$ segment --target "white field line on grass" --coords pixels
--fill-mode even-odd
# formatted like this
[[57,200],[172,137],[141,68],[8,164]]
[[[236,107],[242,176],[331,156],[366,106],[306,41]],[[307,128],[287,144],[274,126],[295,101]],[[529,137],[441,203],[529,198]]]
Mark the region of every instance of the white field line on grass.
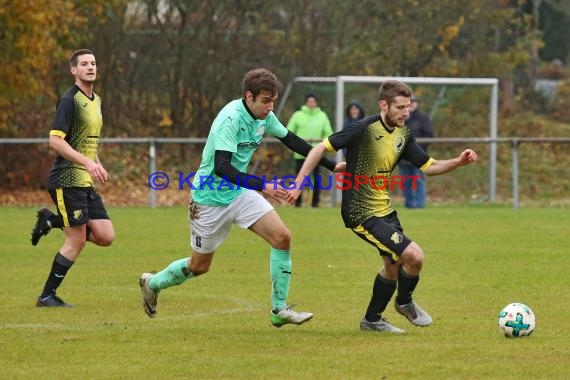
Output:
[[[236,304],[238,307],[230,308],[217,309],[209,311],[192,313],[183,311],[173,314],[159,313],[157,317],[152,320],[153,326],[161,325],[163,321],[167,323],[174,321],[206,318],[219,315],[226,315],[252,312],[262,310],[264,305],[252,302],[245,298],[216,296],[204,296],[204,298],[215,299],[221,301],[228,301]],[[72,325],[63,323],[6,323],[0,324],[0,329],[40,329],[44,330],[49,329],[81,331],[92,331],[127,324],[123,321],[96,321],[84,320],[85,325],[75,322]],[[140,306],[139,306],[141,315],[145,314]],[[136,325],[140,325],[140,321],[137,321]],[[165,326],[170,328],[170,325]],[[132,319],[129,324],[133,322]]]

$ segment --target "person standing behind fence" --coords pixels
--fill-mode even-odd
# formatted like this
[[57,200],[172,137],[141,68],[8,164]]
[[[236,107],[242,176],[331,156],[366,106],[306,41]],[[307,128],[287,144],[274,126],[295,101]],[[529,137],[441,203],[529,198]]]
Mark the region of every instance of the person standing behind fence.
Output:
[[[351,101],[348,105],[345,112],[345,121],[343,126],[343,130],[352,125],[353,125],[352,121],[356,121],[365,118],[365,113],[364,109],[360,103],[356,101]],[[343,149],[343,156],[346,157],[346,149]]]
[[[293,114],[288,123],[287,129],[301,138],[310,142],[313,146],[333,133],[331,125],[327,114],[318,107],[318,100],[315,94],[308,94],[305,98],[305,103],[301,108]],[[312,174],[314,187],[311,206],[315,208],[319,206],[320,196],[320,184],[322,184],[319,167],[317,165]],[[295,152],[294,156],[296,167],[296,172],[298,172],[304,163],[305,157]],[[294,206],[301,207],[302,201],[300,196]]]
[[343,129],[347,128],[348,126],[352,125],[351,121],[359,120],[365,117],[365,113],[364,109],[360,103],[356,101],[351,101],[348,105],[345,112],[345,118],[346,116],[345,122],[343,126]]
[[[426,186],[425,175],[415,166],[409,161],[402,159],[399,163],[400,175],[405,178],[403,193],[405,200],[404,204],[406,208],[425,208],[427,192]],[[406,124],[415,138],[429,138],[433,137],[433,133],[431,121],[428,115],[419,108],[419,100],[413,95],[409,108],[410,115],[406,122]],[[427,154],[428,152],[428,143],[417,143]]]
[[63,228],[65,236],[64,244],[56,254],[43,290],[36,303],[37,307],[71,307],[56,295],[56,291],[88,241],[100,246],[109,246],[115,238],[113,225],[101,199],[94,187],[94,183],[105,183],[109,175],[99,160],[97,151],[102,126],[101,99],[93,92],[93,88],[97,72],[96,60],[93,52],[87,49],[81,49],[74,52],[69,61],[71,74],[75,77],[75,84],[58,100],[53,126],[50,132],[49,147],[58,153],[48,178],[48,190],[57,209],[57,216],[45,207],[38,211],[36,223],[32,231],[31,241],[35,247],[41,237],[48,234],[52,228]]

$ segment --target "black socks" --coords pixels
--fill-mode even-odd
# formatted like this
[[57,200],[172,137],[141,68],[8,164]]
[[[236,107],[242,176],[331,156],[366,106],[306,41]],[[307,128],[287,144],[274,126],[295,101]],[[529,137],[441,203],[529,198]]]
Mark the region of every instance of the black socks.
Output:
[[56,214],[52,214],[48,219],[49,224],[51,228],[62,228],[63,226],[63,219],[60,215]]
[[378,274],[375,279],[373,287],[373,291],[371,299],[364,318],[370,322],[374,322],[378,321],[385,310],[396,289],[398,290],[396,300],[397,304],[402,305],[412,302],[412,294],[416,287],[419,281],[419,276],[413,276],[406,273],[401,266],[398,275],[398,281],[393,281],[385,278]]
[[58,288],[65,277],[67,272],[74,262],[68,259],[63,256],[58,252],[55,256],[50,273],[46,282],[42,293],[40,297],[42,299],[50,295],[54,295],[56,293],[56,289]]
[[383,278],[380,274],[377,274],[373,287],[373,292],[370,303],[366,312],[365,319],[370,322],[375,322],[379,320],[381,313],[385,310],[397,287],[397,281],[394,281]]
[[398,275],[398,291],[396,301],[399,305],[409,304],[412,300],[412,294],[417,285],[419,281],[419,276],[413,276],[406,273],[401,266]]

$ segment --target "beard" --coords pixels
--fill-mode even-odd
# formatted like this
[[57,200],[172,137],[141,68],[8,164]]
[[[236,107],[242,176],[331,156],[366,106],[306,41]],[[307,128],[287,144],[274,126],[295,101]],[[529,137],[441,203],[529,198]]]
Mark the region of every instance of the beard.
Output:
[[385,121],[387,126],[394,128],[403,126],[403,124],[399,124],[398,120],[397,120],[393,118],[392,117],[388,111],[385,116]]

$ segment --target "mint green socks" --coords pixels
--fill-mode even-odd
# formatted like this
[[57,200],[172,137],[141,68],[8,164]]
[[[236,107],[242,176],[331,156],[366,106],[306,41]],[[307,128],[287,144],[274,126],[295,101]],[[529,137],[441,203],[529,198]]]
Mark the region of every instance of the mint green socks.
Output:
[[288,296],[290,283],[291,271],[292,268],[291,255],[289,250],[282,250],[274,248],[271,248],[270,259],[270,273],[272,284],[272,288],[271,301],[273,310],[280,310],[286,307],[286,301]]
[[[277,310],[281,310],[287,306],[286,302],[289,291],[292,264],[290,251],[271,248],[270,259],[270,272],[272,284],[272,292],[271,297],[272,309]],[[189,261],[187,257],[173,262],[163,270],[157,273],[149,280],[148,285],[152,290],[158,293],[162,290],[172,286],[181,284],[194,276],[188,267]]]
[[183,258],[173,262],[160,272],[157,273],[149,280],[148,285],[152,290],[158,293],[161,290],[172,286],[181,284],[188,279],[192,278],[193,275],[188,266],[189,262],[189,258]]

